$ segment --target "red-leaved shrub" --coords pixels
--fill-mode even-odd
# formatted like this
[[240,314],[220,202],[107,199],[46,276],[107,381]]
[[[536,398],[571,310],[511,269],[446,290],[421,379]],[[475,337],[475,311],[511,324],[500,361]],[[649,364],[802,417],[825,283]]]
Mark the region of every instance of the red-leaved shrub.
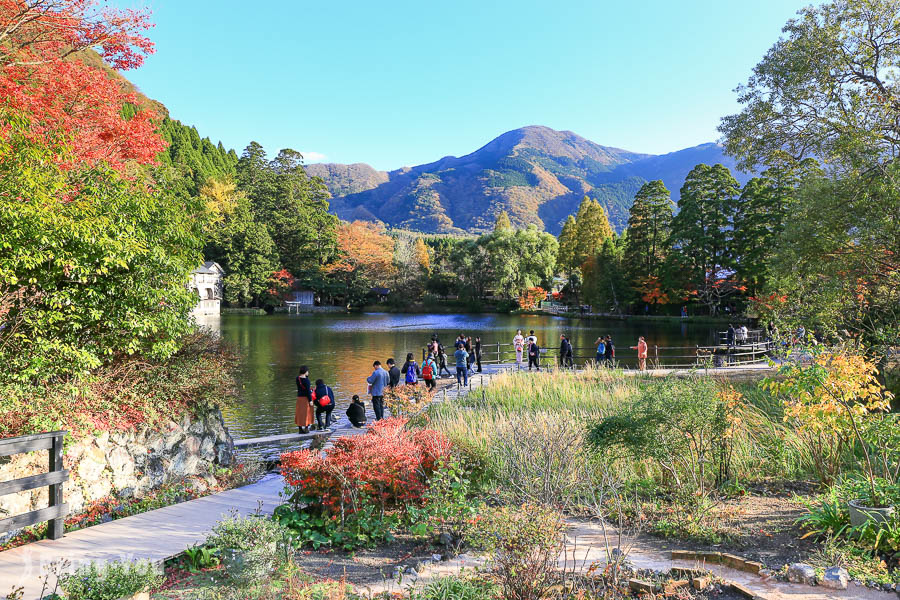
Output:
[[443,434],[433,430],[407,430],[405,419],[391,418],[372,424],[364,435],[344,437],[337,440],[332,448],[324,452],[304,450],[281,454],[282,473],[297,502],[311,502],[321,504],[328,512],[345,514],[354,512],[365,504],[377,503],[383,506],[401,503],[420,502],[426,489],[427,479],[435,469],[436,464],[450,454],[451,444]]

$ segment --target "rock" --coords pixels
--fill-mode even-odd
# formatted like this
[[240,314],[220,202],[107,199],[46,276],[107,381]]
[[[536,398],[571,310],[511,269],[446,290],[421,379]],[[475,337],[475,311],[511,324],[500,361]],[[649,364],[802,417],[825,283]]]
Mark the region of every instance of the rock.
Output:
[[100,477],[106,466],[106,458],[102,450],[96,446],[91,446],[86,448],[77,468],[77,473],[80,478],[89,482]]
[[849,582],[849,575],[846,569],[834,566],[825,570],[824,574],[820,582],[819,582],[821,586],[831,589],[847,589]]
[[422,561],[417,561],[415,565],[415,569],[416,573],[424,573],[427,567],[427,566],[426,562]]
[[800,583],[808,585],[815,585],[816,579],[815,569],[810,565],[803,563],[793,563],[788,567],[787,576],[787,581],[794,583]]
[[886,592],[891,592],[895,590],[895,584],[891,583],[886,583],[882,584],[882,589]]
[[128,487],[133,484],[134,480],[135,460],[127,450],[120,446],[116,446],[108,453],[108,463],[112,473],[113,481],[113,485],[118,488],[123,488]]
[[221,466],[228,466],[232,463],[234,455],[233,443],[220,442],[215,445],[216,459],[216,463]]
[[453,538],[450,534],[446,533],[441,533],[438,538],[439,545],[446,547],[451,547],[453,544]]
[[171,466],[171,472],[177,476],[190,475],[198,472],[200,461],[198,455],[182,451],[175,458]]
[[191,434],[199,436],[204,432],[205,426],[203,421],[196,421],[187,426],[187,431]]
[[776,572],[771,569],[764,568],[759,571],[758,575],[764,579],[768,579],[776,575]]
[[431,557],[434,562],[440,562],[442,559],[443,558],[441,554],[435,554],[437,553],[431,555],[433,556]]
[[208,462],[212,462],[216,459],[215,444],[215,440],[213,436],[206,435],[202,440],[199,451],[201,459]]
[[182,450],[187,453],[193,455],[198,455],[200,451],[201,443],[201,439],[195,435],[191,435],[186,437],[182,445]]
[[176,429],[165,436],[164,443],[165,452],[171,452],[184,441],[185,437],[184,432],[180,429]]

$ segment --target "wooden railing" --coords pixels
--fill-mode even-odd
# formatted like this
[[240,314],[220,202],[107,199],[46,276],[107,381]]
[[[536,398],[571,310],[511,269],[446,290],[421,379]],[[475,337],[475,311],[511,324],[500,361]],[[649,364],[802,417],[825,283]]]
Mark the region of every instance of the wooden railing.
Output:
[[48,537],[52,539],[62,538],[64,531],[64,520],[68,512],[68,506],[63,500],[63,483],[68,480],[69,471],[63,468],[63,441],[66,431],[50,432],[4,439],[0,439],[0,458],[34,451],[49,450],[49,472],[25,477],[8,481],[0,482],[0,496],[49,486],[49,502],[48,507],[9,517],[0,520],[0,533],[6,532],[49,520]]
[[[648,346],[648,364],[653,368],[680,368],[737,366],[759,363],[767,360],[773,349],[773,343],[766,341],[759,341],[740,345],[692,346],[675,347],[652,345]],[[513,343],[482,343],[482,364],[512,363],[517,359]],[[627,346],[616,346],[614,361],[619,365],[633,368],[637,367],[637,351]],[[573,347],[573,359],[576,365],[582,365],[596,360],[596,347]],[[559,365],[559,347],[541,348],[541,363],[545,365],[549,361]],[[446,347],[448,367],[453,371],[455,346]],[[523,364],[527,364],[527,353],[523,352]],[[423,348],[422,352],[423,360],[428,348]]]

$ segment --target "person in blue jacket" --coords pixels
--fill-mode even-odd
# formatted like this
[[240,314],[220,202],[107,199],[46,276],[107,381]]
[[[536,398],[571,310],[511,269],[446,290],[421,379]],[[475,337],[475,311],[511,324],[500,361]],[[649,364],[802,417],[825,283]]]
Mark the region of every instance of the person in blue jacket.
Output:
[[366,379],[369,386],[369,390],[372,400],[372,406],[376,420],[380,420],[384,418],[384,405],[383,400],[385,388],[389,386],[390,382],[390,376],[388,372],[382,368],[380,361],[376,360],[373,364],[373,373]]
[[[323,431],[331,426],[332,419],[332,415],[335,405],[335,398],[334,393],[331,387],[326,385],[323,379],[316,379],[315,402],[316,406],[315,413],[317,424],[317,430]],[[324,424],[322,417],[323,413],[325,415]]]
[[467,361],[469,354],[465,349],[464,344],[458,341],[457,345],[457,349],[454,354],[456,362],[456,372],[458,385],[468,386],[468,376]]

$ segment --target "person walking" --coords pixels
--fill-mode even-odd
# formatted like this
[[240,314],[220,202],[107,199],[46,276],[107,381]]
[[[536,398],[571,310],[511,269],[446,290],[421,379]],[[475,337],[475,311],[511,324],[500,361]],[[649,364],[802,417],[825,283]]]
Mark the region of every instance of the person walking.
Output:
[[346,412],[348,419],[353,427],[360,428],[364,427],[367,423],[367,418],[364,404],[358,395],[353,395],[351,403]]
[[388,388],[393,391],[399,383],[401,377],[401,373],[400,369],[396,367],[395,362],[393,358],[389,358],[386,363],[388,368],[389,379]]
[[560,339],[559,360],[561,368],[566,369],[564,368],[574,367],[573,354],[573,350],[567,335],[561,333]]
[[525,343],[525,339],[522,334],[522,330],[518,328],[516,335],[513,340],[513,344],[515,349],[516,359],[517,368],[521,369],[523,360],[523,354]]
[[615,355],[615,351],[613,343],[610,335],[607,335],[605,339],[604,357],[604,361],[607,367],[612,367]]
[[382,368],[381,363],[376,360],[373,364],[373,373],[366,379],[369,386],[369,392],[371,396],[372,405],[376,420],[381,420],[384,416],[384,395],[385,389],[390,387],[390,383],[391,377],[389,372]]
[[309,380],[308,369],[306,366],[301,366],[296,380],[297,388],[297,398],[295,408],[295,423],[300,434],[304,434],[309,433],[309,427],[314,423],[312,402],[313,394]]
[[528,369],[530,372],[533,365],[537,371],[540,371],[540,349],[535,338],[531,335],[529,338],[530,342],[528,346]]
[[[335,405],[335,398],[334,393],[331,387],[326,385],[323,379],[317,379],[315,391],[315,416],[318,430],[323,431],[331,427],[332,415]],[[324,424],[322,417],[323,413],[325,415]]]
[[636,346],[632,346],[631,349],[636,349],[638,356],[638,367],[640,371],[645,371],[648,352],[648,347],[643,336],[639,336],[638,342]]
[[476,336],[473,347],[475,355],[475,361],[478,373],[482,373],[482,342],[480,336]]
[[435,389],[436,385],[435,379],[437,371],[437,365],[434,359],[433,355],[429,354],[426,359],[422,367],[422,378],[425,383],[426,390],[431,390]]
[[421,376],[421,371],[419,366],[415,360],[413,353],[408,353],[404,365],[401,367],[400,372],[406,385],[417,385],[418,380]]
[[444,372],[449,378],[453,376],[448,367],[448,358],[445,350],[443,346],[439,344],[438,353],[438,362],[439,368],[438,375],[442,378]]
[[458,386],[468,386],[468,376],[467,363],[468,355],[462,343],[457,343],[457,349],[454,354],[456,363],[456,374]]
[[730,347],[735,345],[736,336],[736,332],[735,328],[733,324],[729,324],[729,326],[726,333],[726,337],[727,345]]
[[466,366],[468,371],[474,374],[474,369],[472,365],[474,361],[474,355],[471,337],[465,337],[463,340],[465,349],[468,354],[467,362]]
[[605,348],[606,348],[604,336],[601,335],[596,341],[595,343],[597,347],[595,361],[596,366],[600,367],[603,363],[605,355]]

